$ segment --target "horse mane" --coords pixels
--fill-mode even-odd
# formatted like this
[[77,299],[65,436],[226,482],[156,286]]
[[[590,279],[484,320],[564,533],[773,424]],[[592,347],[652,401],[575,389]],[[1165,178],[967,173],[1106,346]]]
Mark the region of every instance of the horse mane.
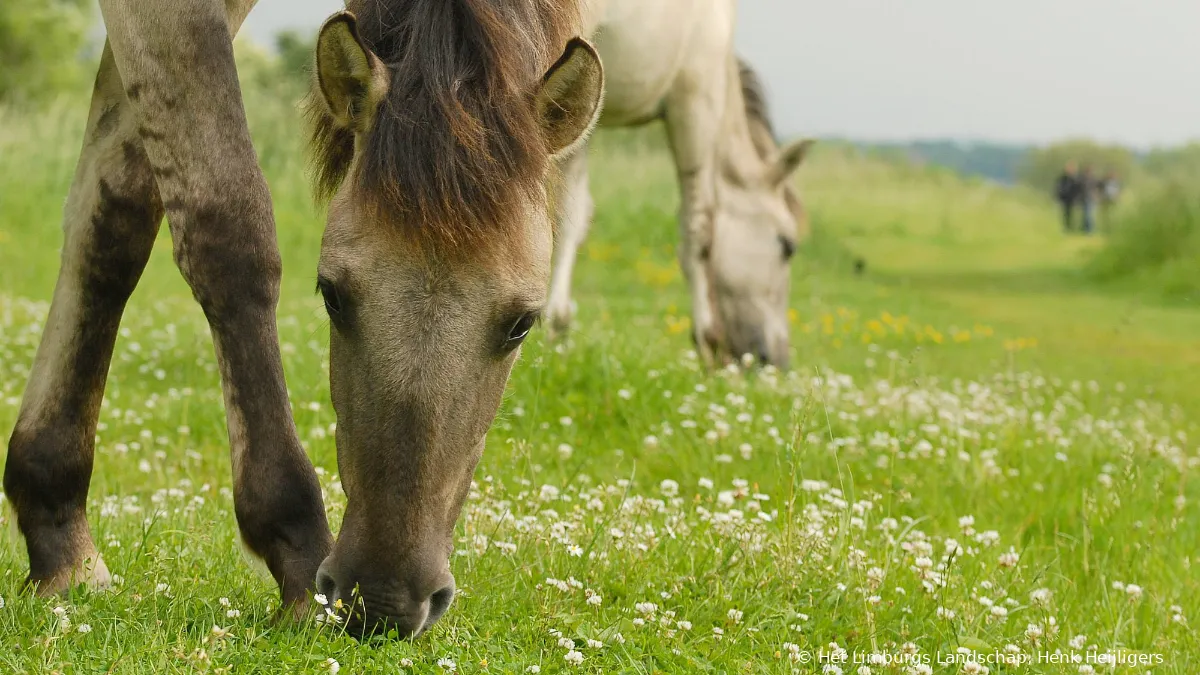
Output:
[[[769,111],[769,106],[764,87],[758,74],[745,60],[738,58],[737,64],[744,110],[752,142],[760,158],[770,162],[779,150],[779,146]],[[794,187],[790,183],[785,187],[784,194],[788,207],[800,228],[799,237],[807,237],[807,219],[804,207]]]
[[[577,28],[578,13],[573,0],[350,0],[347,7],[356,14],[358,33],[365,45],[389,68],[389,90],[356,154],[354,131],[338,126],[322,101],[308,101],[317,196],[328,199],[346,179],[354,180],[371,205],[397,223],[462,244],[515,221],[522,202],[539,194],[549,157],[532,99],[544,73]],[[321,96],[315,87],[309,98]]]
[[737,63],[745,114],[755,148],[763,159],[767,159],[779,148],[770,115],[768,101],[760,78],[757,73],[744,59],[738,58]]

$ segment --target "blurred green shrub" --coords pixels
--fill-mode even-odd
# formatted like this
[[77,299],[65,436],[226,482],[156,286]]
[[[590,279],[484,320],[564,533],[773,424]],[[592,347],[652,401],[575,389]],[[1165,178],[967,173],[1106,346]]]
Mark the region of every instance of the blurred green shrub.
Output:
[[21,104],[45,101],[67,90],[82,86],[94,72],[95,54],[87,54],[88,33],[94,22],[93,2],[88,0],[5,0],[0,3],[0,101]]
[[1188,299],[1200,297],[1200,181],[1164,180],[1148,190],[1127,208],[1118,213],[1108,242],[1088,264],[1089,272],[1096,278],[1107,280],[1125,280],[1175,299]]
[[1076,139],[1061,142],[1034,149],[1027,154],[1018,172],[1021,182],[1037,190],[1048,193],[1053,188],[1056,178],[1068,161],[1076,161],[1082,166],[1091,166],[1094,172],[1101,173],[1112,171],[1125,185],[1133,182],[1139,169],[1134,153],[1127,147],[1101,144],[1090,140]]

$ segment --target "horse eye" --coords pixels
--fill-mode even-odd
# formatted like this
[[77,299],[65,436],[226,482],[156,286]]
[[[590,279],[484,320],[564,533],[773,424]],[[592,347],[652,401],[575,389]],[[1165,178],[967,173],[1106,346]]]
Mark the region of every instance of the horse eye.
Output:
[[335,318],[342,313],[342,302],[336,287],[329,281],[324,279],[320,279],[317,285],[319,290],[322,295],[326,311],[331,318]]
[[537,320],[537,313],[530,312],[523,315],[513,323],[508,332],[505,341],[505,348],[512,349],[521,343],[528,335]]
[[779,239],[782,249],[783,259],[786,261],[791,259],[794,255],[796,246],[794,242],[788,238],[780,234]]

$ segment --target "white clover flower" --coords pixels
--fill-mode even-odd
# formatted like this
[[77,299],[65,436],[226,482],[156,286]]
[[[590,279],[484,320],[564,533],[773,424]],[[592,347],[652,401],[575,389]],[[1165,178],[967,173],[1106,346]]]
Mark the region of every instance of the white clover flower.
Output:
[[325,664],[331,674],[332,675],[336,675],[340,670],[340,663],[334,658],[331,657],[326,659]]
[[570,638],[564,637],[560,637],[557,642],[558,646],[565,649],[569,650],[573,650],[575,646],[574,641]]
[[413,666],[413,661],[408,658],[402,658],[399,663],[401,667],[405,667],[408,668]]
[[457,665],[455,661],[449,658],[444,657],[439,659],[436,663],[439,667],[443,669],[448,671],[453,672],[457,670]]
[[541,672],[540,666],[535,664],[530,666],[526,668],[525,672],[534,675],[536,675]]
[[601,641],[593,639],[587,639],[586,643],[588,647],[594,649],[598,649],[603,648],[604,644]]
[[241,614],[240,610],[230,608],[232,609],[227,610],[226,614],[227,618],[238,618]]
[[80,633],[84,634],[89,633],[93,630],[89,623],[82,623],[78,625],[76,630]]
[[708,478],[703,477],[698,480],[699,487],[703,489],[710,490],[714,487],[714,482]]
[[677,495],[679,491],[679,484],[675,481],[671,479],[664,479],[660,484],[660,490],[663,495],[669,497],[673,497]]
[[635,610],[638,612],[647,616],[653,615],[658,610],[658,606],[654,603],[650,602],[640,602],[635,604]]
[[573,452],[572,446],[566,443],[562,443],[558,445],[557,451],[559,458],[564,460],[568,459],[572,456]]
[[1131,602],[1137,602],[1143,596],[1143,590],[1139,585],[1133,584],[1129,584],[1125,586],[1125,591]]
[[1047,588],[1038,588],[1030,593],[1030,599],[1033,604],[1044,607],[1049,605],[1052,598],[1052,591]]
[[727,613],[727,618],[731,621],[736,624],[741,622],[743,618],[744,614],[742,611],[734,608],[731,608]]
[[575,650],[570,650],[564,656],[564,660],[571,665],[578,665],[582,663],[584,659],[583,653]]

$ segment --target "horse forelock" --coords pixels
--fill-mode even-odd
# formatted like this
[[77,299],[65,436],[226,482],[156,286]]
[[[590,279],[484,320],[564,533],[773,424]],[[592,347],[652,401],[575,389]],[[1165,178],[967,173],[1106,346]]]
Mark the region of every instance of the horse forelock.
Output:
[[346,180],[355,180],[361,194],[384,216],[380,221],[394,222],[417,233],[463,243],[496,234],[519,219],[524,205],[539,195],[549,156],[533,102],[540,78],[578,27],[578,11],[573,0],[351,0],[347,8],[355,13],[362,42],[389,68],[389,90],[356,153],[354,132],[337,126],[323,105],[310,105],[317,194],[328,198]]

